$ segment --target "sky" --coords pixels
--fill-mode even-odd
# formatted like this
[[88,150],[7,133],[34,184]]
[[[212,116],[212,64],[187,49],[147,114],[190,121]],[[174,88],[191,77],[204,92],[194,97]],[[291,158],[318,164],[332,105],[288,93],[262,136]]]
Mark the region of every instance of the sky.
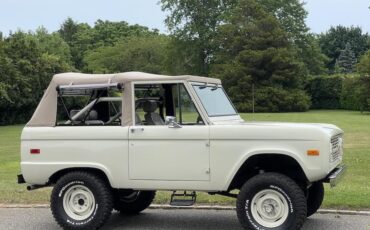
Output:
[[[97,19],[116,21],[126,21],[131,24],[138,24],[152,28],[158,29],[164,33],[168,33],[164,24],[165,14],[158,3],[159,0],[58,0],[0,0],[0,30],[4,35],[8,35],[10,31],[16,31],[18,28],[25,31],[34,30],[42,25],[51,32],[58,30],[60,26],[67,17],[71,17],[78,22],[87,22],[92,26]],[[332,26],[340,25],[349,26],[360,26],[364,32],[370,33],[370,0],[305,0],[306,4],[305,7],[309,14],[306,21],[312,32],[317,33],[325,32]]]

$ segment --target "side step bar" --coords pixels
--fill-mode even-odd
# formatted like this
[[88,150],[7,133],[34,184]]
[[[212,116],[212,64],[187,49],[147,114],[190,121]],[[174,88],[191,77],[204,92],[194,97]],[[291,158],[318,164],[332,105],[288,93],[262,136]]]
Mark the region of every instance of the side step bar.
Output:
[[170,205],[173,206],[193,206],[196,201],[196,192],[194,191],[190,193],[189,194],[186,190],[182,193],[175,193],[178,191],[173,191],[171,198]]

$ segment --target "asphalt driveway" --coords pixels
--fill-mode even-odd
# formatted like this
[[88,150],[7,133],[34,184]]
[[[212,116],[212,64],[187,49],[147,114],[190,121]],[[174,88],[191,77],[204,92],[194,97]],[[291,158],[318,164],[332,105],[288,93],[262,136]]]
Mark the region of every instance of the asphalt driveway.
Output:
[[[109,221],[102,229],[123,229],[131,230],[135,229],[139,230],[150,229],[169,229],[173,230],[188,229],[216,229],[221,230],[242,229],[239,224],[234,210],[188,210],[148,209],[141,214],[136,216],[123,216],[118,213],[113,213]],[[45,208],[0,208],[0,229],[9,230],[43,229],[47,230],[60,229],[54,220],[49,209]],[[311,229],[320,230],[370,230],[370,216],[358,215],[317,214],[308,219],[302,229],[307,230]]]

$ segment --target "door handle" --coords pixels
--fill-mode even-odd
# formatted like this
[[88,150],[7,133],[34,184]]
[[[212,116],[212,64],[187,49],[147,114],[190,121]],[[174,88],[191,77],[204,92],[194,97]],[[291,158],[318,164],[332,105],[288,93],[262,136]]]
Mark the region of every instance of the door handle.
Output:
[[136,128],[132,128],[130,129],[131,133],[142,132],[144,131],[144,128],[142,127],[134,127]]

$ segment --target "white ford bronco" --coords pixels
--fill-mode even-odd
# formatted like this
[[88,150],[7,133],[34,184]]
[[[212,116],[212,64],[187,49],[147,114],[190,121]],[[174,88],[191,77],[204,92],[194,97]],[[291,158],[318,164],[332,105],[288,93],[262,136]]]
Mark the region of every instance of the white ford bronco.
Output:
[[55,75],[31,119],[23,130],[21,140],[21,173],[18,177],[18,183],[27,183],[30,190],[52,185],[51,210],[56,222],[65,229],[97,229],[107,221],[113,209],[124,214],[136,214],[147,208],[153,200],[157,190],[173,191],[170,204],[176,206],[194,205],[197,191],[227,196],[236,198],[236,208],[239,221],[245,229],[299,229],[307,217],[315,213],[322,203],[324,192],[323,183],[327,182],[334,186],[344,174],[345,166],[341,164],[343,152],[343,131],[334,125],[319,124],[257,122],[246,122],[240,117],[221,85],[221,80],[194,76],[166,76],[135,72],[113,74],[95,74],[65,73]]

